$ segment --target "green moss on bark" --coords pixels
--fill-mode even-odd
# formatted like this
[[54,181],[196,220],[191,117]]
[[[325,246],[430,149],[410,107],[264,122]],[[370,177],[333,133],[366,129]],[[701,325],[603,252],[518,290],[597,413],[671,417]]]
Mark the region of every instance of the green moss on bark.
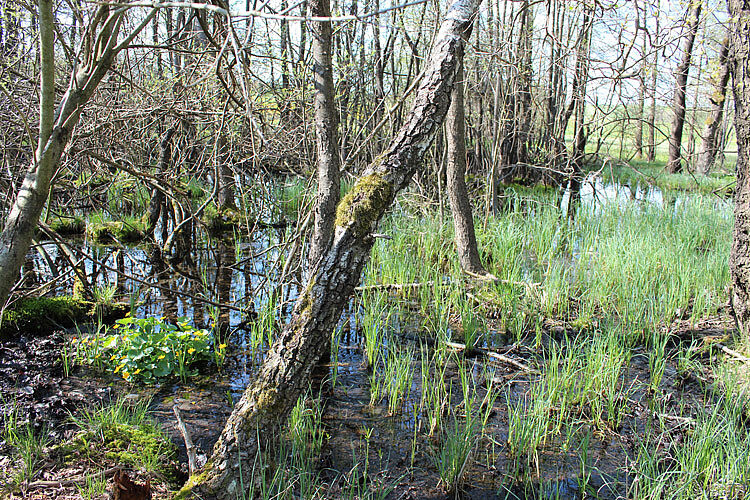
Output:
[[207,481],[209,471],[212,465],[211,460],[197,473],[193,474],[178,492],[174,495],[173,500],[185,500],[193,497],[193,489],[201,485]]
[[337,208],[336,221],[336,226],[343,227],[351,226],[359,239],[368,235],[374,228],[375,222],[391,202],[393,191],[391,184],[385,180],[381,174],[376,173],[361,178],[340,202]]

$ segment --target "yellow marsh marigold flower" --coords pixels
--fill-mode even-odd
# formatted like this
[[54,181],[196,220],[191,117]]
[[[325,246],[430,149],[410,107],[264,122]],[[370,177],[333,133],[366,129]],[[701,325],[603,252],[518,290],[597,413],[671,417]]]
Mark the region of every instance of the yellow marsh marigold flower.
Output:
[[191,354],[195,352],[196,350],[197,349],[190,347],[192,348],[189,348],[187,352],[189,353],[187,354]]
[[222,350],[226,348],[227,346],[227,344],[220,344],[219,347],[220,350]]
[[159,358],[156,359],[160,360],[165,358],[165,354],[163,354],[157,357]]
[[122,373],[122,375],[125,380],[126,380],[130,377],[130,373],[126,371]]
[[122,364],[120,365],[119,365],[115,368],[114,373],[118,373],[123,367],[124,365]]

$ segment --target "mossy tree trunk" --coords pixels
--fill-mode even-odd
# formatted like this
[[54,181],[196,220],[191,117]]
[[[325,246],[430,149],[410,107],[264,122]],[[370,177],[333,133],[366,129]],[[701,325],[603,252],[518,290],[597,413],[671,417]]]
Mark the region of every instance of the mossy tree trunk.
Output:
[[732,21],[730,31],[730,69],[732,74],[735,108],[735,126],[738,149],[738,157],[736,167],[737,176],[734,211],[735,221],[729,264],[730,264],[731,286],[730,298],[741,336],[745,338],[750,337],[750,0],[727,0]]
[[6,304],[11,289],[17,281],[35,229],[48,195],[51,181],[83,108],[112,64],[117,54],[129,45],[132,40],[151,20],[156,11],[154,10],[140,22],[126,39],[118,44],[117,39],[127,7],[110,8],[107,4],[100,6],[92,18],[82,41],[83,45],[79,55],[79,63],[74,70],[67,90],[54,113],[54,46],[53,42],[54,22],[50,4],[46,1],[40,3],[41,92],[40,113],[40,138],[33,162],[28,169],[0,235],[0,308]]
[[448,109],[460,52],[469,33],[479,5],[479,0],[454,0],[442,24],[412,108],[403,125],[385,152],[363,172],[359,180],[339,205],[337,211],[335,235],[331,246],[314,268],[307,285],[296,302],[292,317],[271,348],[256,380],[245,392],[231,414],[207,464],[190,479],[177,498],[184,498],[194,494],[202,498],[233,500],[250,486],[256,453],[268,449],[298,398],[307,386],[312,371],[329,344],[331,334],[340,318],[344,306],[358,283],[374,242],[373,233],[398,192],[407,185],[444,120]]

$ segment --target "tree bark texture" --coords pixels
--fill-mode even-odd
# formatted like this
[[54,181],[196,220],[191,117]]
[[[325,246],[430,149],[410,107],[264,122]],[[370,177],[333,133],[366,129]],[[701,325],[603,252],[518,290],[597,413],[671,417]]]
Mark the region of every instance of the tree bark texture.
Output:
[[464,271],[475,274],[486,274],[478,252],[471,205],[465,180],[466,162],[464,98],[463,81],[463,51],[460,52],[456,80],[451,96],[451,103],[446,117],[447,189],[454,224],[455,240],[459,262]]
[[730,75],[728,59],[729,51],[729,40],[725,39],[722,45],[719,61],[720,66],[715,78],[713,93],[709,96],[710,106],[709,114],[706,121],[699,154],[696,166],[697,172],[706,175],[713,165],[718,151],[719,142],[718,137],[722,124],[728,83]]
[[737,177],[734,209],[735,221],[729,264],[731,279],[730,297],[740,334],[746,338],[750,335],[750,0],[727,0],[732,21],[730,30],[730,70],[732,74],[735,109],[735,128],[737,137],[738,153],[736,168]]
[[231,414],[208,462],[200,472],[192,476],[177,497],[184,498],[194,494],[199,497],[223,500],[234,499],[250,486],[253,464],[258,451],[268,450],[280,426],[285,423],[293,406],[308,383],[309,377],[319,358],[328,347],[331,334],[340,318],[344,306],[359,281],[374,242],[373,233],[398,192],[408,184],[443,122],[449,106],[460,51],[471,29],[472,21],[478,9],[479,0],[455,0],[448,11],[437,36],[428,65],[414,100],[412,108],[403,125],[384,153],[368,166],[337,209],[335,236],[330,248],[314,268],[307,284],[297,300],[292,316],[270,350],[255,382],[248,387]]
[[[340,198],[340,166],[338,150],[338,136],[337,132],[338,122],[334,97],[331,44],[331,22],[312,22],[312,46],[314,61],[313,75],[315,88],[314,107],[314,118],[316,133],[317,159],[317,174],[318,186],[313,233],[310,246],[309,259],[311,269],[329,248],[333,238],[336,207]],[[321,17],[330,17],[330,0],[310,0],[311,15]]]
[[702,1],[691,0],[688,6],[686,31],[684,40],[683,57],[675,73],[676,82],[673,109],[673,118],[669,142],[669,154],[666,169],[671,173],[676,173],[682,171],[681,145],[686,111],[686,96],[687,84],[692,55],[693,47],[698,28],[702,6]]
[[[153,9],[124,41],[117,45],[117,38],[126,8],[120,7],[110,12],[109,6],[103,5],[96,11],[84,37],[80,63],[74,70],[69,86],[57,109],[48,139],[40,147],[28,170],[0,235],[0,307],[6,304],[10,290],[17,280],[42,210],[47,199],[51,180],[84,106],[111,65],[118,52],[128,46],[131,41],[148,23],[157,11]],[[48,102],[41,102],[42,116]],[[55,28],[39,26],[42,30]]]

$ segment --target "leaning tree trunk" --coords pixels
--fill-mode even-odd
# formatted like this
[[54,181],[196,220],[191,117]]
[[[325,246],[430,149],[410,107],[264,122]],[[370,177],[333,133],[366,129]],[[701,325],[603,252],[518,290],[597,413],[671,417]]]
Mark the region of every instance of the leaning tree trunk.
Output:
[[730,69],[732,73],[735,108],[735,126],[738,149],[738,157],[736,167],[737,178],[734,210],[735,218],[732,246],[729,259],[732,290],[729,294],[740,333],[746,339],[750,334],[750,0],[727,0],[732,21],[730,32]]
[[466,163],[464,102],[463,93],[463,54],[461,50],[456,75],[456,81],[451,97],[451,102],[446,119],[447,189],[454,223],[455,239],[459,261],[463,270],[471,274],[486,275],[487,273],[483,266],[478,252],[471,206],[465,179]]
[[673,118],[669,142],[669,155],[666,167],[670,173],[676,173],[682,171],[681,147],[686,108],[686,93],[688,76],[690,67],[693,47],[698,28],[702,6],[702,1],[690,0],[688,8],[685,41],[682,60],[678,66],[675,74],[676,78],[673,111]]
[[696,167],[697,172],[706,175],[714,163],[718,149],[718,142],[717,137],[722,124],[727,88],[730,75],[728,58],[729,52],[729,40],[725,39],[722,45],[719,62],[720,64],[719,72],[715,80],[713,92],[709,97],[710,105],[709,115],[706,121],[705,128],[703,133],[701,146]]
[[0,308],[6,304],[10,290],[17,280],[42,210],[46,202],[51,180],[84,106],[112,64],[118,52],[127,47],[134,37],[149,23],[157,10],[152,10],[124,41],[117,45],[117,38],[127,7],[118,7],[111,10],[107,5],[100,6],[91,21],[84,36],[79,65],[74,70],[69,86],[54,115],[49,111],[54,105],[53,83],[48,72],[54,72],[54,61],[46,58],[53,57],[52,35],[54,28],[51,11],[45,14],[46,2],[41,2],[40,7],[40,33],[42,53],[41,125],[39,146],[32,164],[28,170],[0,235]]
[[198,474],[194,474],[177,497],[184,498],[193,493],[202,498],[233,500],[251,485],[253,462],[259,451],[267,450],[303,390],[307,387],[310,374],[329,343],[330,336],[340,317],[344,306],[359,281],[374,242],[373,233],[398,192],[408,184],[443,122],[449,106],[459,55],[478,9],[479,0],[455,0],[443,21],[411,111],[400,130],[385,152],[363,172],[357,183],[341,202],[337,210],[335,236],[332,245],[315,267],[307,284],[297,300],[290,322],[286,325],[268,354],[254,383],[248,387],[231,414],[208,462]]
[[[311,269],[329,248],[333,237],[336,206],[340,198],[340,165],[338,153],[338,137],[337,130],[338,122],[334,97],[334,89],[331,48],[331,23],[327,21],[315,21],[312,27],[313,40],[312,45],[314,60],[314,75],[315,89],[314,110],[317,152],[317,173],[318,185],[314,225],[310,248],[309,262]],[[330,0],[309,0],[312,17],[330,17]]]

